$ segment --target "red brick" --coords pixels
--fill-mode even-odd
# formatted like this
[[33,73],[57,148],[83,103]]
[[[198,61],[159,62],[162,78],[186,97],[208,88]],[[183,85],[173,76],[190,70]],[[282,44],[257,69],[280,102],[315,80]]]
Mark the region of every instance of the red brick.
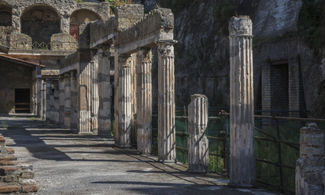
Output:
[[0,193],[8,193],[17,192],[21,189],[20,188],[18,185],[1,185],[0,188]]
[[17,157],[13,155],[5,155],[7,156],[0,155],[0,161],[16,160],[17,160]]
[[7,160],[1,160],[0,162],[0,166],[4,166],[17,165],[17,161]]

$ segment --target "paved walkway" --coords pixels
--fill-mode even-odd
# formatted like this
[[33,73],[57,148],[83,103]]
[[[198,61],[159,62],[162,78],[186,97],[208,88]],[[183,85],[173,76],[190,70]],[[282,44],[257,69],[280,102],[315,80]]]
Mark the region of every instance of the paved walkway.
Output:
[[170,194],[174,195],[179,194],[221,194],[229,195],[254,194],[270,194],[259,190],[233,189],[223,186],[228,181],[223,178],[212,175],[196,175],[185,173],[186,167],[183,165],[166,165],[156,162],[153,157],[146,157],[138,155],[135,150],[124,150],[114,147],[114,141],[93,136],[82,136],[71,133],[70,130],[59,128],[46,122],[40,121],[34,118],[12,118],[0,117],[0,133],[6,137],[8,146],[16,149],[16,156],[22,161],[34,165],[35,179],[40,185],[40,190],[38,194],[54,195],[65,194],[69,195],[108,194]]

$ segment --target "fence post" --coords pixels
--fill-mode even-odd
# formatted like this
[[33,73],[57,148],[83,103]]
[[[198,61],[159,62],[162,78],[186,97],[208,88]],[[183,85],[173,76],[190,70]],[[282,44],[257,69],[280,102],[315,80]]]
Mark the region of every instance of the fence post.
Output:
[[300,157],[297,161],[296,166],[296,194],[302,195],[317,194],[325,194],[323,186],[324,184],[322,180],[322,174],[325,170],[324,161],[324,131],[320,130],[315,123],[310,123],[305,127],[301,128],[300,133]]
[[188,153],[189,167],[188,172],[204,173],[208,172],[209,156],[209,147],[208,140],[206,136],[206,131],[208,120],[208,100],[206,96],[197,94],[191,96],[191,102],[188,107],[188,120],[189,138],[188,142],[189,142],[188,146],[189,148]]

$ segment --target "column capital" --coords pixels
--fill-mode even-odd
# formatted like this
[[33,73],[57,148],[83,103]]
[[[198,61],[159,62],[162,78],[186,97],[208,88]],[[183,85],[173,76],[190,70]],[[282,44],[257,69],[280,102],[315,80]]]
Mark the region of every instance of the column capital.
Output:
[[158,41],[157,43],[158,47],[158,51],[161,56],[166,57],[174,57],[174,47],[173,47],[176,42],[177,44],[177,41],[171,40],[169,41]]
[[252,37],[253,33],[253,25],[252,21],[249,16],[241,16],[235,17],[236,16],[232,17],[229,23],[229,29],[230,37],[237,37],[244,36]]

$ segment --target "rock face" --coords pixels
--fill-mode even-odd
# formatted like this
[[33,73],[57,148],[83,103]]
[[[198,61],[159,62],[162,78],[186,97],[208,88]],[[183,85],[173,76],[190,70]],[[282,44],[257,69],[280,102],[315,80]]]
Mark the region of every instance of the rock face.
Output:
[[[255,103],[258,110],[263,108],[263,104],[262,99],[267,99],[262,90],[268,87],[267,84],[263,84],[263,68],[270,65],[274,62],[278,62],[283,60],[288,64],[290,75],[288,79],[289,85],[288,91],[289,95],[287,104],[289,109],[307,110],[319,117],[325,116],[325,113],[320,110],[321,105],[325,104],[322,100],[325,93],[321,84],[325,79],[324,70],[322,61],[324,54],[315,54],[314,50],[302,39],[297,36],[298,32],[297,27],[300,13],[304,5],[303,0],[276,0],[272,1],[264,0],[250,0],[244,1],[240,0],[228,1],[207,0],[205,1],[188,1],[182,10],[175,14],[175,39],[179,42],[175,47],[175,53],[176,105],[185,105],[189,103],[191,94],[199,93],[206,94],[209,100],[211,106],[229,106],[229,62],[228,58],[229,54],[228,31],[225,29],[231,16],[236,13],[240,15],[249,15],[253,21],[254,49],[254,67]],[[155,5],[157,0],[145,0],[141,2],[146,5]],[[176,8],[174,3],[167,3],[172,8]],[[160,4],[165,3],[173,1],[161,0]],[[150,6],[145,7],[150,10]]]

